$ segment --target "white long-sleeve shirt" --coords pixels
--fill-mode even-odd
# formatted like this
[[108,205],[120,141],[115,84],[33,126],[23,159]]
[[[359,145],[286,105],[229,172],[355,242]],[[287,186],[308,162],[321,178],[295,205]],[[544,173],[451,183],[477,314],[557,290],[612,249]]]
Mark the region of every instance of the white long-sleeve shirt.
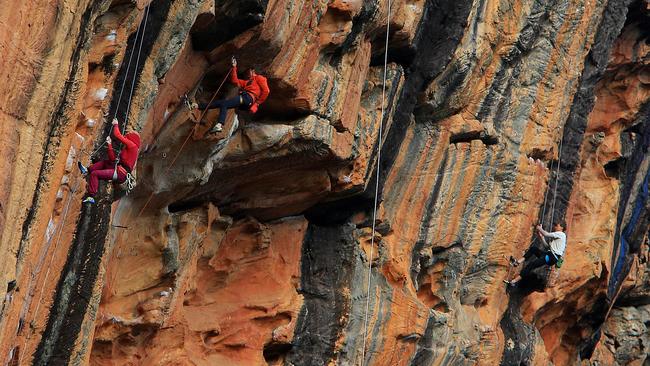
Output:
[[545,237],[552,239],[549,244],[552,252],[557,256],[562,256],[566,248],[566,234],[561,231],[551,232],[547,232],[542,229],[541,232]]

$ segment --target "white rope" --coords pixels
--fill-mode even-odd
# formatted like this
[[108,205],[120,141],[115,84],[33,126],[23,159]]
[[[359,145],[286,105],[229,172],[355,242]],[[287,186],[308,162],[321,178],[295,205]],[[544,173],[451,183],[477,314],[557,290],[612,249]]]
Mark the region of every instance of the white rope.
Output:
[[[561,131],[561,140],[559,145],[558,158],[558,164],[556,169],[555,182],[555,187],[554,192],[553,199],[551,203],[552,207],[551,212],[551,219],[547,227],[549,227],[553,225],[554,214],[555,204],[557,194],[557,190],[559,175],[560,164],[561,160],[561,156],[563,141],[563,131]],[[544,196],[542,216],[540,221],[543,227],[546,219],[547,200],[549,192],[552,189],[547,189]],[[549,187],[553,184],[549,181]]]
[[[143,35],[142,39],[144,39],[144,29],[146,26],[146,17],[148,16],[149,6],[148,4],[147,8],[143,27],[139,25],[137,29],[134,41],[133,49],[130,54],[128,59],[126,72],[125,73],[124,80],[120,89],[115,109],[115,112],[111,121],[116,118],[118,113],[119,107],[127,81],[132,62],[133,56],[135,52],[135,48],[137,44],[141,29],[143,28]],[[88,155],[92,156],[97,152],[105,145],[106,145],[106,141],[104,141]],[[131,99],[132,93],[129,98],[129,104]],[[127,110],[127,114],[126,118],[128,118],[128,108]],[[138,54],[138,60],[140,55]],[[137,65],[136,67],[136,73],[137,71]],[[134,77],[135,80],[135,74]]]
[[561,163],[561,158],[563,142],[564,135],[563,130],[561,133],[562,135],[558,151],[558,160],[555,179],[555,184],[551,213],[551,221],[549,225],[552,231],[552,227],[554,223],[555,206],[556,202],[558,184],[559,180],[559,175]]
[[376,183],[375,188],[373,209],[371,243],[370,254],[368,258],[367,294],[366,299],[366,304],[364,324],[364,330],[361,365],[363,366],[365,361],[366,348],[368,329],[368,319],[370,299],[371,279],[371,271],[374,247],[374,242],[376,227],[376,217],[378,201],[378,194],[380,177],[381,161],[381,149],[383,141],[383,125],[385,109],[385,95],[387,75],[388,50],[390,29],[391,0],[388,0],[387,23],[385,45],[384,64],[382,90],[381,107],[381,111],[379,123],[378,144],[378,149],[376,167]]
[[[546,211],[548,192],[551,190],[546,188],[544,196],[543,209],[542,216],[540,221],[543,226],[546,218]],[[550,184],[550,179],[549,182]]]
[[[141,55],[142,46],[144,42],[144,38],[146,33],[146,29],[150,5],[147,5],[143,22],[142,27],[142,35],[140,40],[140,44],[138,48],[138,54],[137,54],[133,77],[126,110],[123,125],[121,131],[123,135],[125,133],[128,122],[128,120],[132,98],[136,82],[139,63]],[[117,182],[118,167],[120,160],[119,155],[115,158],[113,182]],[[138,33],[136,36],[133,47],[132,56],[135,51],[135,48],[138,43]],[[126,84],[126,78],[128,78],[128,68],[126,73],[124,84]],[[119,99],[118,102],[115,114],[116,116],[119,106]],[[127,179],[131,175],[130,171],[127,175]],[[129,191],[131,190],[127,190],[127,195]],[[140,28],[139,26],[138,32]]]
[[[134,73],[129,97],[125,117],[125,121],[124,121],[122,133],[126,130],[132,99],[133,94],[136,81],[136,77],[140,59],[141,54],[142,46],[144,42],[144,38],[146,33],[146,29],[150,5],[147,5],[144,21],[143,19],[143,29],[137,56],[136,61]],[[137,35],[136,37],[136,44],[137,42]],[[117,114],[117,108],[116,111]]]

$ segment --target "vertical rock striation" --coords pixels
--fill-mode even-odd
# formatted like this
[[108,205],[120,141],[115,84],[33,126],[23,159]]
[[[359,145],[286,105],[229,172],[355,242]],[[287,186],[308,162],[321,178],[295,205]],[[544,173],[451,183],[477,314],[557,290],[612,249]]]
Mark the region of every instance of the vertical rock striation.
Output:
[[[0,99],[0,145],[5,173],[0,180],[0,247],[6,258],[0,268],[4,300],[0,314],[0,354],[5,364],[272,365],[623,365],[645,363],[648,339],[648,190],[650,154],[649,2],[636,0],[398,0],[388,1],[326,0],[75,1],[7,2],[3,24],[15,24],[13,34],[0,35],[5,92]],[[142,135],[137,187],[127,196],[117,185],[102,185],[97,205],[80,205],[85,183],[74,165],[103,157],[113,115]],[[241,70],[253,66],[268,78],[272,94],[256,114],[230,111],[222,133],[208,134],[217,111],[202,113],[186,109],[183,95],[203,103],[237,93],[227,82],[230,56],[237,56]],[[561,270],[540,269],[509,291],[502,282],[519,272],[507,259],[540,244],[533,234],[538,221],[546,227],[558,219],[567,221],[568,246]]]

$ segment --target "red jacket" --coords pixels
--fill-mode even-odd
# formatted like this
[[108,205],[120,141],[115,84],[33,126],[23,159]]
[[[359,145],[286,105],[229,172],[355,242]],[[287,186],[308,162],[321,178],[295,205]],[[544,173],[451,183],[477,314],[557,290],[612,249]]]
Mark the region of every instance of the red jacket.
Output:
[[[132,171],[137,161],[139,149],[141,143],[139,134],[136,132],[130,132],[123,136],[120,131],[118,125],[113,125],[113,135],[125,146],[120,153],[120,165],[124,165],[130,171]],[[108,144],[108,156],[111,161],[115,161],[115,153],[111,144]]]
[[255,75],[252,79],[244,80],[239,79],[237,75],[237,68],[233,67],[231,74],[231,82],[236,85],[242,90],[250,94],[254,98],[253,102],[258,104],[262,104],[266,100],[268,96],[270,91],[267,83],[267,79],[263,76],[259,75]]

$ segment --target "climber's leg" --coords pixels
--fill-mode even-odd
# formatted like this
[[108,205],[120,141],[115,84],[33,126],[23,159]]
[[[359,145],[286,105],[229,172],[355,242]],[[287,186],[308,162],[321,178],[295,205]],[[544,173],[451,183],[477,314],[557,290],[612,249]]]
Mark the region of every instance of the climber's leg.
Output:
[[114,162],[113,162],[109,160],[104,160],[96,162],[89,167],[87,168],[88,172],[89,173],[93,171],[100,170],[108,169],[113,166],[114,166]]
[[529,248],[529,250],[525,252],[523,257],[519,259],[517,259],[512,256],[510,256],[510,264],[513,266],[517,266],[521,264],[525,261],[535,256],[538,257],[542,256],[544,252],[538,248],[534,246],[533,246]]
[[94,170],[98,170],[107,169],[112,162],[108,160],[104,160],[97,162],[89,167],[85,167],[80,161],[77,162],[79,170],[80,170],[81,174],[85,177],[92,171]]
[[113,179],[114,168],[107,169],[97,170],[92,170],[89,175],[88,182],[88,187],[87,191],[89,196],[95,196],[98,190],[99,186],[99,180],[105,180],[109,181]]
[[223,103],[226,99],[219,99],[213,101],[209,104],[203,103],[199,103],[198,106],[199,109],[210,109],[221,108],[221,107]]
[[546,252],[543,251],[536,247],[531,247],[525,255],[518,263],[523,263],[525,259],[526,261],[534,257],[534,259],[527,266],[523,268],[518,276],[514,280],[510,281],[505,280],[506,284],[514,285],[521,280],[522,277],[526,277],[535,269],[548,264],[546,257]]
[[92,197],[97,192],[98,186],[98,179],[95,173],[94,177],[91,173],[94,172],[110,168],[114,164],[108,160],[103,160],[93,164],[87,168],[79,161],[78,166],[82,174],[87,180],[87,194],[83,202],[86,203],[94,203],[94,199]]
[[240,96],[238,94],[237,96],[229,99],[219,100],[220,107],[220,111],[218,121],[215,125],[210,131],[211,133],[220,132],[225,121],[227,116],[228,109],[236,108],[240,106],[241,104]]
[[529,275],[532,271],[538,268],[547,264],[547,262],[544,255],[540,256],[542,257],[535,257],[525,268],[524,267],[520,273],[520,277],[525,277]]
[[533,257],[542,257],[545,252],[537,247],[535,246],[531,246],[528,251],[524,254],[524,259],[527,260],[528,260]]
[[240,109],[245,111],[249,111],[254,103],[254,101],[250,94],[246,93],[248,92],[244,92],[240,94],[241,99],[240,108]]

